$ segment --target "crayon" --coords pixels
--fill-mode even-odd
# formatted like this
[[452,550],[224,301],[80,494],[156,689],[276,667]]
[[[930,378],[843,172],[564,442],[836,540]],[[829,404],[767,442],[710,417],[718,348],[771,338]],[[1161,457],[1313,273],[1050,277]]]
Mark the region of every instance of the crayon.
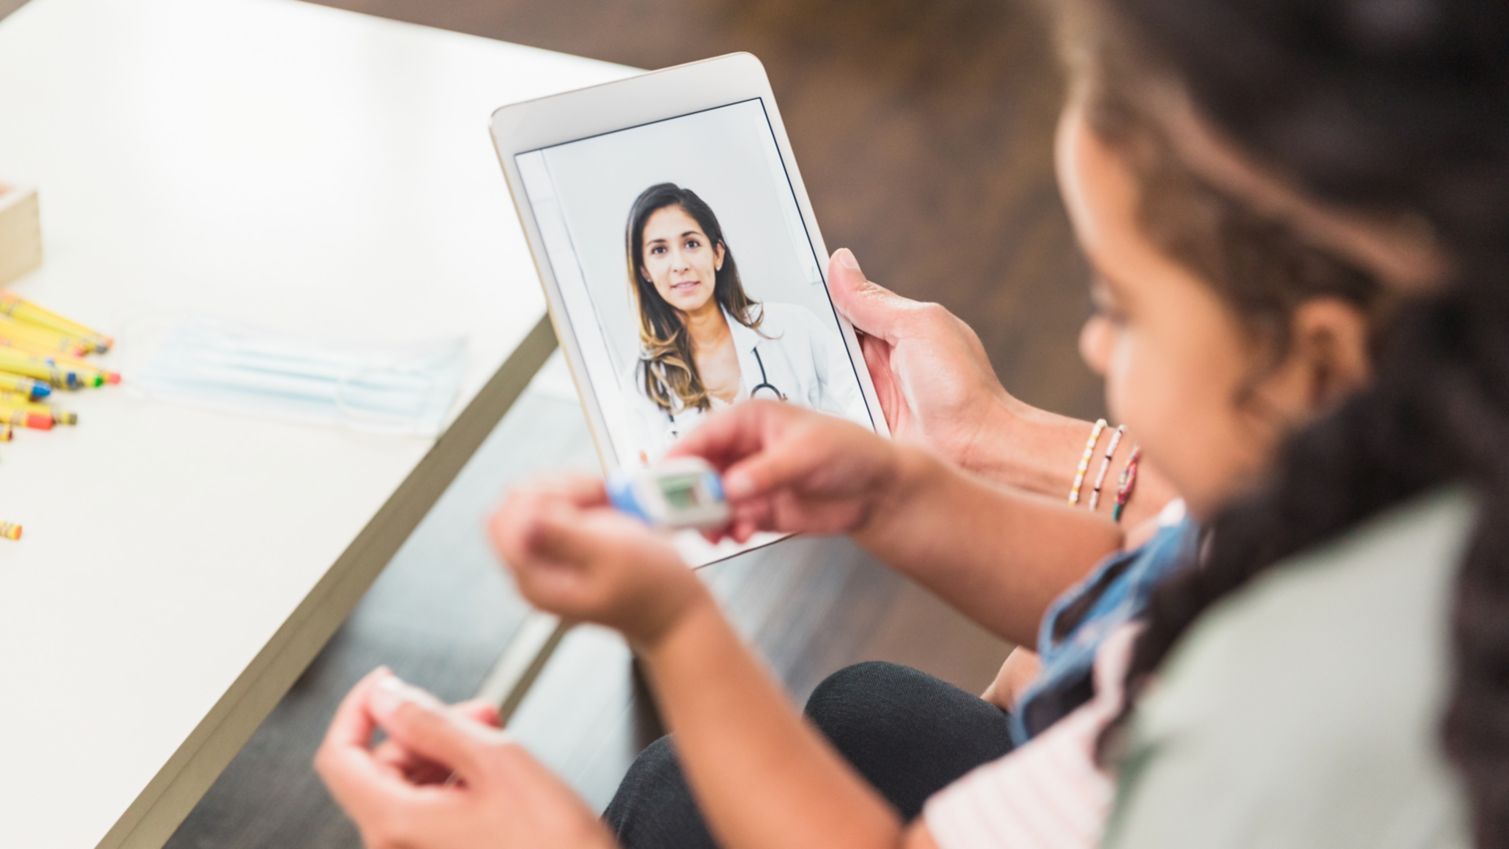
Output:
[[85,340],[101,353],[108,351],[113,343],[112,339],[89,328],[43,308],[7,291],[0,291],[0,313],[24,322],[56,331],[62,334],[78,337]]
[[23,529],[20,524],[8,522],[0,522],[0,537],[11,540],[21,540]]
[[13,334],[9,328],[0,328],[0,346],[8,347],[31,355],[49,358],[63,355],[52,346],[24,336]]
[[[76,372],[63,369],[49,362],[44,358],[7,348],[0,348],[0,371],[7,372],[44,381],[57,388],[77,389],[86,384],[86,380]],[[94,385],[103,385],[103,377]]]
[[21,411],[51,417],[54,423],[60,425],[76,425],[79,417],[76,413],[64,410],[55,406],[29,402],[14,394],[0,392],[0,413]]
[[[39,357],[58,368],[77,373],[82,381],[88,385],[99,386],[105,384],[115,385],[121,382],[121,374],[82,359],[46,352],[28,352],[22,349],[21,353]],[[1,351],[4,344],[0,344]]]
[[30,346],[47,353],[63,354],[73,356],[85,356],[94,351],[94,346],[84,340],[36,325],[28,324],[0,314],[0,337],[19,346]]
[[39,430],[51,430],[54,425],[54,419],[49,415],[30,412],[23,410],[11,410],[0,407],[0,423],[13,427],[22,427]]
[[14,436],[14,430],[9,424],[0,425],[0,442],[9,442],[13,440]]
[[33,401],[47,397],[51,394],[51,388],[48,384],[26,377],[0,372],[0,390],[27,394]]

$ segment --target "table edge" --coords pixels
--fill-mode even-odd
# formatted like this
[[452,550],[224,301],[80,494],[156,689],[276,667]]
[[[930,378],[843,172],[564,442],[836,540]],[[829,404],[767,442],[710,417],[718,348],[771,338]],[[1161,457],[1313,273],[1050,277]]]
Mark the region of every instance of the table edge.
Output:
[[541,315],[531,330],[376,513],[337,560],[98,843],[96,849],[131,849],[162,846],[345,620],[385,566],[515,402],[557,345],[548,315]]

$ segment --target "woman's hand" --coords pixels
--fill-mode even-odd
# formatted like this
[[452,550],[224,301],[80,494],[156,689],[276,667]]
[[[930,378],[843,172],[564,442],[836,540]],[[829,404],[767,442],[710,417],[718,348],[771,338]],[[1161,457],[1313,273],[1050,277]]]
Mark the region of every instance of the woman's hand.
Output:
[[[1059,499],[1069,492],[1076,462],[1092,424],[1034,408],[1012,397],[1001,384],[976,333],[941,305],[907,300],[867,279],[848,249],[840,249],[829,261],[829,280],[834,302],[860,333],[860,344],[886,420],[897,439],[925,446],[945,460],[991,480]],[[1139,515],[1150,504],[1154,514],[1170,496],[1168,489],[1144,471],[1134,512]]]
[[1000,668],[996,677],[980,698],[1008,712],[1015,712],[1022,696],[1036,682],[1041,670],[1041,662],[1037,653],[1019,645],[1010,652]]
[[895,444],[851,422],[776,401],[751,400],[715,415],[680,441],[669,453],[674,456],[695,455],[706,459],[723,473],[724,486],[734,518],[724,532],[709,535],[715,539],[725,533],[741,543],[756,531],[831,533],[859,533],[897,493],[902,481],[901,453]]
[[979,337],[968,325],[939,304],[917,302],[900,296],[867,279],[852,252],[845,248],[835,252],[829,262],[829,281],[836,306],[861,334],[860,345],[886,419],[894,436],[925,445],[949,461],[980,472],[998,461],[985,455],[1008,443],[1013,414],[1023,406],[1008,394],[993,369]]
[[496,551],[512,573],[522,595],[535,606],[568,619],[598,623],[622,632],[632,643],[644,645],[657,639],[698,603],[707,600],[706,590],[666,538],[610,506],[601,479],[584,476],[558,476],[512,491],[491,518],[489,528]]
[[[315,767],[335,799],[355,823],[368,849],[476,849],[483,847],[612,847],[615,840],[581,799],[496,726],[496,712],[474,703],[447,707],[428,694],[403,683],[381,667],[362,680],[341,703],[315,759]],[[373,749],[370,738],[380,727],[390,738]]]

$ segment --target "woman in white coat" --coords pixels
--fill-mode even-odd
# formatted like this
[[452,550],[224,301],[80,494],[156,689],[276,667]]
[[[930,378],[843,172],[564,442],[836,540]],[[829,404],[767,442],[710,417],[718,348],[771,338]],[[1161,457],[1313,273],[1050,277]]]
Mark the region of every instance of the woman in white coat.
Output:
[[713,210],[691,190],[663,182],[643,191],[631,208],[626,231],[627,266],[639,315],[640,354],[628,378],[639,428],[640,462],[647,463],[658,457],[674,442],[697,425],[707,413],[749,398],[776,398],[867,423],[855,373],[835,324],[829,326],[801,305],[753,301],[745,292],[732,254]]

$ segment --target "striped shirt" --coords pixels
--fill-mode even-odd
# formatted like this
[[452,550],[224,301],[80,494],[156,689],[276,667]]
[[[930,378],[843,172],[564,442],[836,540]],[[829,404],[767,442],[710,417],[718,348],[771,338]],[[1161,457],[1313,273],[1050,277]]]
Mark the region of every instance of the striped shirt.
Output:
[[930,833],[941,849],[1063,849],[1097,847],[1104,832],[1115,789],[1115,776],[1097,766],[1094,754],[1100,732],[1118,713],[1122,699],[1122,685],[1139,623],[1121,625],[1103,643],[1094,664],[1095,697],[1005,757],[979,767],[927,800],[922,816]]

